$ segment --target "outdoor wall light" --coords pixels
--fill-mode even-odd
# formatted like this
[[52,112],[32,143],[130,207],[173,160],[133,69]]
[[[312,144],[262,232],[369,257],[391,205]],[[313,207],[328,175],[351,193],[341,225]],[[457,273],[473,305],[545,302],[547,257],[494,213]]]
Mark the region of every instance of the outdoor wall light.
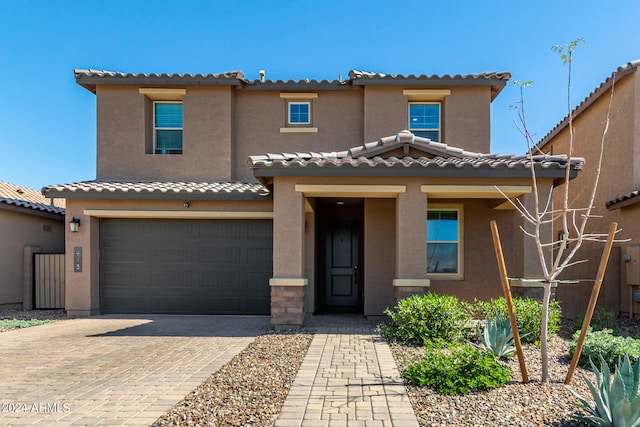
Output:
[[186,200],[183,204],[184,208],[188,208],[190,207],[190,203],[187,201]]
[[78,232],[80,224],[80,219],[73,217],[69,222],[70,231],[73,232]]

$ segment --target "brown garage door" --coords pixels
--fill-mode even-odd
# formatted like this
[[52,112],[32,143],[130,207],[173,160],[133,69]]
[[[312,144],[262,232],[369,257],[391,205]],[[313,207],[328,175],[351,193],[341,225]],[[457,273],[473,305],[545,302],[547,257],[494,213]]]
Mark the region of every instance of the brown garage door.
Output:
[[270,290],[268,282],[272,274],[272,222],[268,220],[155,220],[103,219],[100,223],[100,304],[102,313],[248,314],[270,314]]

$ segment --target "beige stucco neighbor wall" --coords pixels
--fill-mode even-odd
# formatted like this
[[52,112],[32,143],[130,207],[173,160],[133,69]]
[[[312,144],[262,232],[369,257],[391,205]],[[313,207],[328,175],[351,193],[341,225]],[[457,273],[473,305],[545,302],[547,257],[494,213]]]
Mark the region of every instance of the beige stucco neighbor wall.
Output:
[[151,132],[152,102],[134,86],[97,86],[97,179],[107,179],[202,180],[229,180],[231,176],[231,133],[232,96],[230,87],[199,87],[189,86],[183,100],[183,155],[155,155],[146,152],[153,146]]
[[[59,220],[30,213],[29,210],[0,209],[0,259],[0,307],[7,307],[22,308],[23,300],[24,266],[23,254],[25,245],[39,248],[40,252],[64,253],[64,224],[62,216]],[[50,231],[45,231],[44,226],[50,227]]]
[[[621,231],[617,237],[621,239],[632,238],[631,244],[640,242],[640,233],[638,217],[634,210],[622,214],[626,209],[610,211],[606,210],[606,202],[630,192],[640,187],[640,97],[637,92],[640,81],[640,74],[636,71],[617,81],[610,113],[610,125],[605,141],[605,149],[600,179],[592,213],[595,217],[589,220],[588,231],[607,233],[611,222],[618,222]],[[586,158],[585,168],[570,184],[570,204],[575,207],[586,207],[594,185],[601,140],[610,96],[608,91],[594,102],[574,120],[574,155]],[[616,312],[627,312],[629,306],[628,289],[624,280],[624,271],[620,271],[619,255],[627,244],[616,243],[608,267],[598,304]],[[585,242],[576,259],[589,259],[587,263],[568,269],[562,279],[594,279],[604,244]],[[560,285],[557,292],[558,299],[564,302],[565,311],[570,317],[585,312],[592,284],[584,283],[579,285]],[[551,149],[554,155],[568,152],[569,138],[567,127],[545,145],[545,151]],[[560,186],[554,198],[554,206],[561,206],[563,186]],[[555,236],[560,229],[560,225],[555,223]]]
[[[65,306],[69,317],[78,317],[94,315],[99,313],[100,306],[99,295],[99,245],[100,217],[85,215],[85,211],[100,211],[102,216],[110,211],[112,215],[121,215],[132,217],[133,213],[151,218],[159,212],[171,212],[174,218],[186,218],[186,214],[191,215],[196,214],[190,218],[197,218],[198,212],[205,216],[212,212],[272,212],[272,201],[225,201],[221,202],[192,200],[188,209],[184,207],[184,200],[174,200],[156,201],[134,200],[67,199],[66,215],[68,219],[75,216],[81,220],[80,229],[75,234],[66,229],[66,283]],[[73,263],[73,252],[75,247],[82,247],[82,272],[74,272]]]

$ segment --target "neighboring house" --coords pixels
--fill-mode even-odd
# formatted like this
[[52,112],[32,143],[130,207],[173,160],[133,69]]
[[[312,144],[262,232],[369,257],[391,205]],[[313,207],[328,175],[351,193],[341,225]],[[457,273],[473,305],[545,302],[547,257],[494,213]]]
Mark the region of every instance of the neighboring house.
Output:
[[[630,311],[630,285],[640,286],[640,190],[640,74],[638,70],[640,61],[634,61],[619,67],[572,111],[574,134],[574,155],[585,158],[585,170],[570,186],[570,202],[575,207],[586,207],[594,185],[600,149],[608,107],[611,100],[609,128],[605,140],[602,170],[594,203],[594,217],[589,220],[588,231],[607,233],[611,222],[617,222],[620,230],[617,239],[632,239],[627,242],[616,243],[607,269],[598,304],[616,312],[622,311],[626,313]],[[562,279],[595,279],[604,244],[586,242],[576,259],[586,259],[590,262],[572,267]],[[576,285],[559,285],[557,298],[571,303],[562,309],[571,310],[571,315],[586,311],[592,282],[584,282]],[[569,122],[567,116],[549,132],[538,144],[538,148],[546,153],[564,153],[568,151],[569,137]],[[556,191],[554,204],[561,204],[561,191]],[[611,89],[615,81],[614,94],[611,99]],[[556,228],[554,235],[560,232],[560,228]]]
[[24,301],[31,297],[31,254],[35,252],[53,252],[64,253],[65,247],[64,240],[65,236],[64,225],[65,212],[63,199],[48,199],[37,191],[5,182],[0,183],[0,307],[9,308],[31,308],[32,301]]
[[[46,197],[67,197],[67,217],[80,219],[79,232],[67,232],[67,257],[66,308],[70,317],[101,313],[177,313],[270,314],[275,326],[300,326],[306,313],[357,312],[376,317],[403,296],[428,290],[469,299],[486,299],[502,295],[489,224],[494,218],[499,225],[511,276],[540,276],[518,227],[523,223],[496,188],[513,199],[531,192],[529,161],[524,157],[479,154],[490,152],[490,106],[510,78],[510,73],[430,76],[390,75],[352,71],[347,81],[247,81],[241,72],[203,75],[131,74],[90,70],[75,70],[76,82],[97,97],[97,179],[43,188]],[[582,166],[579,160],[569,166],[563,157],[538,158],[540,187],[548,189],[570,166],[572,178]]]

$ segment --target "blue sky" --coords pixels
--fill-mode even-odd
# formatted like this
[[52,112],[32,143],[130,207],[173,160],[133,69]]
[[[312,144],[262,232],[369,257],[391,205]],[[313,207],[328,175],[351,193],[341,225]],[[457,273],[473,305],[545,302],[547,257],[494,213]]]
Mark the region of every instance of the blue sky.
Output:
[[[335,79],[353,69],[399,74],[451,74],[509,70],[515,79],[536,82],[526,93],[529,128],[540,138],[567,114],[567,70],[550,47],[582,37],[587,41],[575,52],[572,105],[576,105],[620,65],[640,57],[640,37],[636,29],[640,16],[640,1],[622,0],[612,5],[599,1],[380,1],[343,2],[331,1],[162,1],[117,0],[82,2],[60,1],[0,0],[0,154],[0,180],[32,188],[95,178],[95,96],[74,83],[73,68],[89,68],[128,72],[211,73],[242,69],[248,79],[258,79],[258,71],[265,68],[268,79]],[[523,153],[527,145],[513,124],[516,112],[508,108],[518,100],[518,90],[510,84],[492,104],[492,152]]]

